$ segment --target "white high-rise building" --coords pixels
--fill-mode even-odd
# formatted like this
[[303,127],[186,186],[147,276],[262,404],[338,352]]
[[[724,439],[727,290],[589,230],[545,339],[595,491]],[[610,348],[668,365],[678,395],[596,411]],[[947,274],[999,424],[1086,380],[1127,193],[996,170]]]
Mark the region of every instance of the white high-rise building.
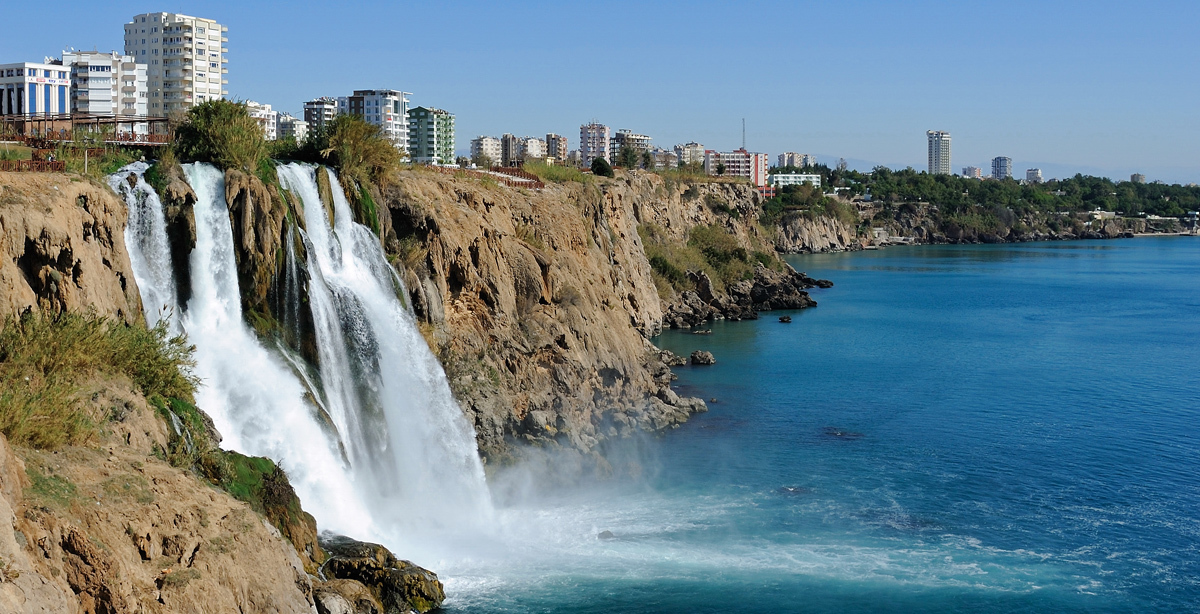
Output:
[[933,174],[951,174],[951,137],[948,131],[927,131],[928,147],[928,173]]
[[705,172],[710,175],[722,175],[748,178],[757,186],[763,186],[767,183],[769,163],[769,156],[764,153],[749,152],[743,148],[729,152],[706,151],[704,163]]
[[523,161],[536,160],[544,159],[547,155],[547,144],[544,140],[533,137],[523,137],[520,142],[520,156]]
[[1026,170],[1026,182],[1031,183],[1041,183],[1043,180],[1041,169],[1037,168],[1032,168]]
[[384,135],[403,153],[408,154],[409,136],[409,93],[396,90],[356,90],[350,97],[338,97],[338,113],[360,116],[369,123],[380,126]]
[[502,144],[500,139],[488,136],[479,136],[471,141],[471,147],[470,152],[472,161],[478,163],[482,161],[494,165],[499,165],[503,163]]
[[685,144],[677,144],[674,148],[677,158],[678,164],[689,164],[693,162],[703,164],[705,157],[705,150],[702,144],[694,142],[690,142]]
[[[63,65],[69,67],[72,83],[70,94],[70,112],[77,114],[135,117],[147,117],[148,111],[147,69],[145,64],[137,63],[132,56],[94,51],[64,51],[62,58]],[[147,124],[134,124],[134,132],[146,133]]]
[[256,120],[263,129],[264,139],[274,141],[277,137],[277,130],[278,112],[274,111],[270,104],[264,104],[246,100],[245,104],[248,112],[251,118]]
[[962,168],[962,176],[967,178],[982,179],[982,170],[978,167],[971,166],[967,166]]
[[798,168],[802,168],[816,165],[816,157],[812,155],[793,152],[786,152],[778,155],[777,159],[779,167],[785,167],[790,166]]
[[46,63],[23,63],[0,64],[0,115],[52,115],[69,113],[70,91],[69,68],[56,64],[51,64],[47,57]]
[[125,25],[125,54],[132,56],[137,63],[147,64],[148,114],[154,117],[164,117],[173,111],[183,111],[203,102],[222,98],[229,93],[224,87],[227,83],[226,33],[228,28],[212,20],[173,13],[160,12],[141,14]]
[[608,126],[593,122],[580,127],[580,151],[584,167],[590,166],[595,158],[602,158],[609,162],[610,133]]
[[617,160],[621,150],[626,147],[633,149],[638,155],[638,163],[640,164],[642,154],[651,150],[651,137],[645,135],[633,133],[627,129],[619,129],[616,134],[611,137],[609,148],[609,161],[613,162]]
[[299,143],[304,141],[307,135],[308,129],[308,123],[304,120],[296,118],[289,113],[284,112],[278,114],[276,125],[277,139],[283,139],[294,138]]
[[993,159],[992,164],[992,178],[997,180],[1008,179],[1012,177],[1012,160],[1008,157],[1001,156]]

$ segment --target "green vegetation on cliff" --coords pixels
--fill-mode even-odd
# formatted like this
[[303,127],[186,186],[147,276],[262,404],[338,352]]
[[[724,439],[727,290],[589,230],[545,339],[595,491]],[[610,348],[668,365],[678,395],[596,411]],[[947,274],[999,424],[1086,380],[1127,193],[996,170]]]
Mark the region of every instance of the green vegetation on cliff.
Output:
[[55,315],[28,314],[18,319],[8,319],[0,333],[0,430],[13,444],[41,448],[80,444],[92,438],[109,417],[98,414],[85,403],[89,385],[99,379],[125,376],[149,399],[191,399],[197,382],[190,372],[192,365],[191,348],[183,337],[171,337],[164,324],[150,329],[143,324],[125,325],[96,316],[62,313]]
[[249,115],[245,104],[222,100],[211,100],[190,108],[183,122],[176,128],[173,148],[180,159],[185,162],[209,162],[223,169],[235,169],[250,173],[256,173],[264,160],[268,159],[268,147],[261,125]]
[[708,274],[718,291],[722,291],[729,285],[744,279],[752,279],[755,266],[761,264],[774,270],[783,266],[774,254],[764,251],[752,251],[742,247],[734,236],[720,226],[698,226],[690,230],[686,243],[681,245],[671,241],[663,229],[653,224],[642,224],[638,230],[661,297],[668,298],[672,293],[693,289],[694,285],[688,278],[687,271],[702,271]]

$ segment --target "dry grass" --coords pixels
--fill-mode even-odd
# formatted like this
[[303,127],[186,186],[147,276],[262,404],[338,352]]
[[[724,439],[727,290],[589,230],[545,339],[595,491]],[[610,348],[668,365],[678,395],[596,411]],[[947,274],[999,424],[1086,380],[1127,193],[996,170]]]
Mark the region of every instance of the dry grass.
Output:
[[129,326],[97,316],[64,313],[52,316],[31,314],[19,319],[8,319],[0,333],[0,430],[13,444],[47,449],[84,443],[94,436],[107,417],[86,401],[87,384],[99,376],[125,376],[149,399],[171,398],[192,399],[197,382],[192,375],[192,349],[183,337],[170,337],[164,325],[151,329],[141,324]]

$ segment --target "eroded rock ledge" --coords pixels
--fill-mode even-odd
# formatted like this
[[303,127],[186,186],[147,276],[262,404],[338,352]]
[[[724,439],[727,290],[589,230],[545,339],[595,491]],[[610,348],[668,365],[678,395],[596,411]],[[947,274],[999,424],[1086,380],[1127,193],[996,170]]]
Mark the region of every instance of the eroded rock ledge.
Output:
[[806,290],[814,287],[827,288],[833,285],[831,281],[814,279],[787,266],[782,272],[773,271],[760,265],[755,269],[753,279],[740,281],[731,285],[725,294],[716,294],[711,280],[705,272],[688,271],[688,277],[696,285],[696,290],[683,292],[679,298],[668,307],[663,319],[664,325],[673,328],[691,328],[712,320],[751,320],[759,318],[758,312],[782,309],[802,309],[816,306],[816,301],[812,299]]

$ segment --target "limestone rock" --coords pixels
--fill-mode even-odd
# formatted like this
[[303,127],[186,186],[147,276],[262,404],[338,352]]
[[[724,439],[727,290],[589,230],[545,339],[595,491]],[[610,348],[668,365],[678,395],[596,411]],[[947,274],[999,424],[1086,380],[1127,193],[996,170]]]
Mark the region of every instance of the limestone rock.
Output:
[[[352,580],[364,587],[382,605],[384,614],[403,614],[411,610],[426,612],[439,607],[445,598],[444,589],[436,574],[407,561],[400,560],[384,547],[378,544],[357,541],[347,537],[325,533],[321,535],[320,544],[329,557],[320,570],[324,576],[341,580]],[[348,591],[355,588],[351,585],[337,585],[329,589],[336,592],[352,605],[359,602],[348,597]]]
[[701,350],[697,350],[692,353],[690,357],[690,363],[693,365],[712,365],[716,363],[716,359],[711,352]]
[[80,312],[91,309],[100,314],[129,322],[142,319],[142,305],[123,238],[127,215],[125,205],[108,187],[87,179],[61,174],[31,173],[0,173],[0,309],[6,315],[15,315],[29,308],[57,312],[66,310]]

